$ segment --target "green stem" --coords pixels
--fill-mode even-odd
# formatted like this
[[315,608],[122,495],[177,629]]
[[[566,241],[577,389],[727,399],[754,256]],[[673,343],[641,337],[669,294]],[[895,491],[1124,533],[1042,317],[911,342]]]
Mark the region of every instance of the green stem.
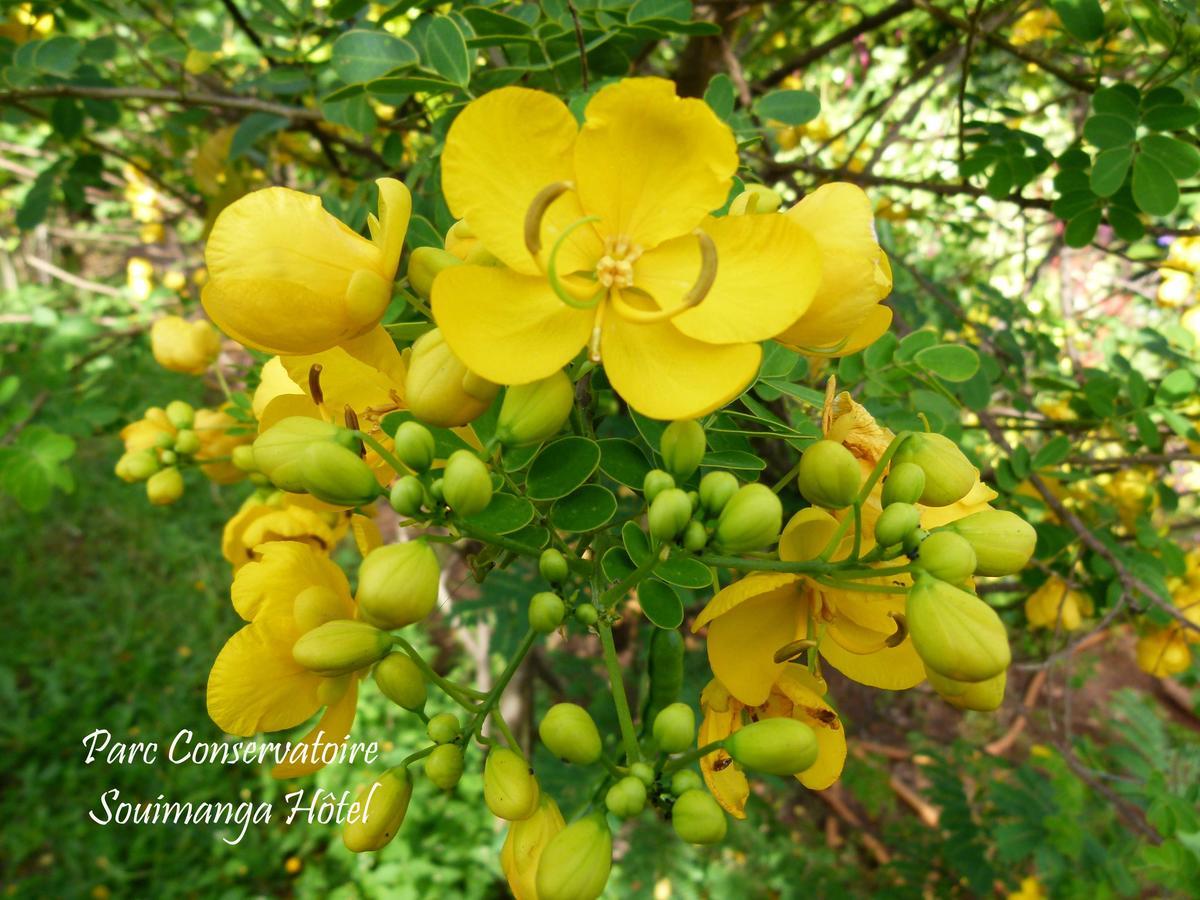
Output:
[[492,720],[498,730],[505,739],[511,748],[520,753],[522,752],[518,742],[499,709],[495,709],[492,713]]
[[[506,667],[487,696],[466,733],[472,736],[481,729],[489,714],[496,705],[510,681],[536,640],[537,633],[531,630],[526,635]],[[514,750],[519,750],[519,746],[514,743]]]
[[669,548],[664,546],[662,550],[649,557],[628,576],[602,593],[599,599],[598,605],[601,610],[609,609],[629,591],[647,577],[666,557],[669,552]]
[[801,464],[797,462],[771,489],[773,493],[777,494],[790,482],[797,476]]
[[631,764],[640,760],[640,751],[625,690],[620,664],[616,652],[610,624],[602,620],[597,625],[609,678],[627,760]]
[[847,582],[827,577],[819,577],[815,579],[821,584],[838,589],[856,592],[896,594],[907,594],[910,590],[904,587],[863,584],[859,582]]
[[429,755],[435,750],[438,745],[434,744],[413,753],[401,761],[399,767],[406,767],[412,763],[417,761]]
[[457,703],[470,711],[474,711],[477,707],[473,699],[483,699],[484,695],[477,691],[454,683],[435,672],[408,641],[401,637],[393,635],[394,646],[401,648],[419,668],[428,680],[432,682]]
[[718,750],[723,747],[723,741],[715,741],[680,756],[676,757],[663,767],[663,774],[666,775],[683,768]]

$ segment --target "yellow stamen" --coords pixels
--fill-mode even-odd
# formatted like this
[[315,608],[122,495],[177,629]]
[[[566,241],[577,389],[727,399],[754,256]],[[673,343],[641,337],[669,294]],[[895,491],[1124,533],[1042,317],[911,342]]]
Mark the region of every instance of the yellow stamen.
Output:
[[718,265],[718,254],[714,243],[708,234],[698,229],[693,232],[699,243],[701,259],[700,268],[696,281],[683,298],[680,304],[670,309],[650,310],[637,309],[624,302],[615,291],[613,298],[614,306],[622,317],[629,321],[641,324],[651,324],[669,320],[699,305],[707,296],[715,281]]

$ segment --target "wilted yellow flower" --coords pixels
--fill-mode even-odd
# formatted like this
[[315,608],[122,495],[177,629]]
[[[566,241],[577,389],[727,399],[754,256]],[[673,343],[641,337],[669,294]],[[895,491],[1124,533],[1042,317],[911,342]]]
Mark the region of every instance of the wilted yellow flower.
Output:
[[187,374],[202,374],[216,358],[220,350],[220,336],[208,321],[204,319],[189,321],[177,316],[172,315],[159,318],[152,325],[150,335],[152,352],[157,362],[166,369]]
[[153,288],[153,280],[154,268],[152,263],[147,258],[134,256],[128,260],[126,270],[127,286],[132,296],[138,300],[144,300],[148,298]]
[[235,447],[253,442],[254,434],[252,425],[238,420],[229,413],[229,404],[217,409],[201,409],[196,411],[193,427],[201,445],[195,456],[203,474],[217,484],[230,484],[245,478],[246,473],[237,467],[228,459]]
[[1091,598],[1082,592],[1070,589],[1064,580],[1056,576],[1052,576],[1029,596],[1025,605],[1026,618],[1032,628],[1043,628],[1054,629],[1059,627],[1068,632],[1081,628],[1083,618],[1092,614],[1093,606]]
[[263,545],[278,541],[293,541],[306,544],[321,553],[328,555],[347,531],[349,520],[347,516],[335,511],[317,509],[318,501],[298,495],[278,493],[264,500],[256,496],[251,496],[225,525],[222,538],[222,553],[236,570],[247,563],[260,558]]
[[1138,639],[1135,652],[1137,665],[1143,671],[1155,677],[1168,677],[1187,670],[1192,664],[1192,654],[1182,628],[1176,624],[1163,628],[1151,629]]
[[1022,879],[1019,890],[1008,895],[1008,900],[1047,900],[1048,896],[1040,882],[1036,876],[1030,876]]
[[1031,10],[1023,15],[1014,23],[1010,39],[1013,44],[1018,46],[1035,42],[1050,35],[1059,28],[1059,19],[1056,12],[1052,8],[1044,7]]

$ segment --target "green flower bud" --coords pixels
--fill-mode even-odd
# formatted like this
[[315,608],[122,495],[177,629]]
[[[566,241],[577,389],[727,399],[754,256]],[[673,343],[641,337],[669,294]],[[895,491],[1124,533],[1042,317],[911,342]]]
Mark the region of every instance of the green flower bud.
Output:
[[951,531],[940,531],[932,533],[919,547],[919,562],[922,569],[934,577],[953,584],[961,583],[974,574],[976,563],[976,555],[971,545],[966,539]]
[[439,744],[448,744],[454,741],[459,735],[461,731],[461,724],[456,714],[445,711],[430,718],[427,724],[427,733],[430,739]]
[[706,473],[700,480],[699,491],[700,502],[705,511],[710,515],[718,515],[740,487],[737,478],[730,472],[719,470]]
[[423,422],[440,427],[453,427],[465,425],[477,418],[490,407],[499,390],[499,386],[469,371],[449,347],[439,329],[435,328],[418,338],[407,355],[407,369],[405,383],[405,402],[413,415]]
[[114,473],[123,480],[130,483],[144,481],[153,475],[159,468],[159,462],[154,451],[148,449],[144,450],[126,452],[118,461]]
[[666,753],[679,753],[691,746],[696,734],[695,714],[691,707],[680,701],[667,706],[655,717],[652,728],[652,732],[659,749]]
[[373,674],[376,684],[382,693],[398,705],[411,711],[418,711],[424,708],[427,700],[427,688],[424,676],[419,667],[404,652],[394,652],[383,658],[375,668]]
[[597,813],[574,822],[553,837],[543,851],[537,867],[536,886],[538,900],[594,900],[602,894],[609,878],[612,859],[612,836],[603,815]]
[[471,450],[462,449],[452,453],[448,460],[443,477],[443,495],[448,505],[459,516],[468,517],[481,512],[490,504],[493,492],[491,477],[487,465]]
[[242,444],[233,448],[231,452],[231,461],[235,467],[242,471],[249,472],[257,472],[257,466],[255,460],[254,450],[252,446],[248,444]]
[[666,469],[679,482],[686,480],[699,466],[704,455],[706,447],[705,433],[701,425],[696,420],[681,420],[673,422],[666,427],[660,439],[660,450]]
[[166,433],[161,433],[156,436],[153,448],[162,450],[169,449],[173,444],[173,436]]
[[724,839],[727,828],[727,821],[724,812],[710,793],[701,789],[692,789],[683,792],[674,803],[671,812],[672,825],[677,835],[687,843],[704,845],[717,843]]
[[602,751],[602,742],[597,728],[592,718],[583,707],[570,703],[559,703],[550,708],[539,726],[539,735],[542,741],[553,754],[564,761],[580,765],[591,765],[599,759]]
[[992,678],[979,682],[962,682],[947,678],[926,667],[926,675],[931,685],[943,699],[957,708],[985,712],[995,711],[1002,704],[1006,685],[1007,671],[1002,672]]
[[685,492],[677,488],[670,488],[659,492],[650,505],[648,516],[649,533],[658,542],[670,542],[686,527],[691,515],[691,504]]
[[887,547],[901,543],[908,534],[919,528],[920,512],[916,507],[908,503],[896,502],[885,508],[877,520],[875,526],[875,540],[880,546]]
[[915,504],[920,500],[925,488],[926,480],[924,471],[915,463],[903,463],[897,464],[893,462],[883,483],[881,498],[882,506],[887,507],[895,503]]
[[531,816],[538,809],[540,794],[539,786],[527,761],[509,748],[494,748],[488,755],[484,770],[484,796],[486,805],[495,816],[512,821],[522,820]]
[[674,478],[668,473],[660,469],[652,469],[645,475],[643,483],[643,492],[648,503],[652,503],[662,491],[675,488]]
[[184,484],[182,476],[179,470],[175,468],[167,468],[159,471],[150,476],[146,483],[146,490],[149,501],[155,505],[170,505],[180,499],[184,490]]
[[159,460],[164,466],[172,466],[176,464],[178,460],[177,454],[173,450],[165,449],[160,452]]
[[914,558],[918,553],[920,547],[929,535],[928,531],[919,527],[908,532],[903,539],[903,548],[906,554]]
[[426,775],[437,787],[444,791],[450,791],[458,784],[464,769],[464,761],[462,748],[456,744],[448,743],[437,746],[425,759],[424,767]]
[[383,546],[371,551],[364,559],[360,567],[357,600],[365,618],[387,629],[400,628],[425,618],[435,606],[439,595],[440,571],[436,555],[426,542],[417,540]]
[[336,443],[313,443],[305,450],[300,467],[300,476],[305,490],[316,498],[333,505],[350,507],[367,505],[380,495],[381,489],[374,472],[358,454]]
[[693,519],[688,524],[685,530],[682,542],[684,549],[693,553],[698,552],[706,546],[708,539],[708,535],[707,531],[702,523]]
[[630,774],[642,781],[645,786],[650,787],[655,782],[655,774],[653,768],[648,764],[641,762],[637,762],[630,765]]
[[647,797],[647,789],[645,784],[636,777],[630,775],[622,778],[606,791],[605,802],[608,811],[619,818],[626,819],[636,816],[644,809]]
[[943,435],[934,433],[915,433],[905,438],[893,457],[892,464],[913,463],[923,470],[926,481],[919,500],[922,505],[938,507],[950,505],[962,499],[978,482],[979,471],[966,457],[955,443]]
[[176,453],[189,456],[194,454],[200,449],[201,445],[200,438],[194,430],[188,429],[184,429],[177,432],[173,448]]
[[297,664],[315,673],[328,677],[336,677],[354,672],[370,665],[383,657],[391,648],[393,636],[369,624],[357,620],[340,619],[327,622],[301,635],[292,647],[292,656]]
[[598,612],[592,604],[588,603],[581,603],[576,607],[574,615],[579,622],[586,626],[593,626],[598,620]]
[[860,463],[849,450],[840,443],[829,440],[819,440],[804,450],[801,456],[797,476],[797,485],[801,494],[813,505],[831,509],[841,509],[853,504],[861,486],[862,476]]
[[396,767],[385,772],[370,785],[359,789],[357,801],[365,805],[356,816],[351,816],[343,827],[343,844],[354,853],[381,850],[397,833],[404,819],[412,793],[412,784],[404,767]]
[[560,371],[544,379],[528,384],[507,387],[499,415],[495,436],[504,446],[517,446],[541,443],[557,434],[567,419],[574,403],[574,386],[565,372]]
[[530,599],[529,618],[530,627],[536,632],[542,634],[548,634],[560,626],[565,616],[565,605],[562,599],[556,594],[552,592],[539,592]]
[[296,493],[305,491],[301,470],[304,452],[315,442],[333,442],[339,433],[338,427],[318,419],[304,416],[295,416],[282,419],[257,437],[253,444],[255,468],[282,490]]
[[702,789],[703,781],[700,775],[692,769],[680,769],[671,776],[670,787],[671,793],[677,797],[690,790]]
[[569,565],[564,555],[556,549],[548,548],[542,552],[539,561],[539,572],[544,579],[552,583],[559,583],[565,580],[569,574]]
[[194,422],[195,409],[188,403],[181,400],[174,400],[167,404],[164,411],[169,422],[177,429],[190,429]]
[[443,501],[443,496],[444,482],[441,477],[434,479],[430,486],[429,491],[435,502],[440,503]]
[[446,268],[462,264],[462,259],[442,249],[433,247],[419,247],[412,251],[407,272],[408,282],[421,298],[429,299],[435,277]]
[[733,553],[738,553],[766,549],[777,541],[782,524],[782,505],[778,497],[765,484],[753,483],[741,487],[725,506],[718,520],[715,537],[722,550]]
[[400,477],[392,486],[389,495],[389,504],[399,514],[408,518],[415,518],[421,515],[423,502],[425,498],[425,490],[419,479],[411,474]]
[[929,576],[919,576],[907,599],[905,616],[907,628],[915,649],[928,669],[956,681],[979,682],[996,676],[1007,668],[1011,660],[1010,650],[1005,627],[994,609],[975,595]]
[[793,775],[804,771],[815,763],[818,753],[818,746],[815,734],[809,726],[794,719],[781,717],[771,717],[752,723],[733,733],[725,742],[725,749],[734,760],[746,769],[777,775]]
[[424,472],[429,468],[436,455],[436,445],[434,436],[424,425],[410,420],[400,424],[393,439],[395,454],[405,464],[417,472]]
[[1025,567],[1033,553],[1037,539],[1036,531],[1021,517],[1009,511],[988,509],[970,515],[951,523],[947,528],[962,536],[970,543],[976,554],[976,573],[983,576],[998,576],[1015,574]]

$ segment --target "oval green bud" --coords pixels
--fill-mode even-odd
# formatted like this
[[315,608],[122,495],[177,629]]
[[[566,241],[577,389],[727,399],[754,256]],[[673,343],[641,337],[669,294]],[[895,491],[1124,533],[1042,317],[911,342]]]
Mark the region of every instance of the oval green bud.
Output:
[[700,551],[706,546],[708,539],[708,534],[706,529],[702,523],[693,519],[688,524],[684,532],[682,543],[685,550],[695,553]]
[[918,502],[924,505],[938,507],[950,505],[962,499],[977,483],[979,475],[978,469],[969,461],[958,446],[944,435],[933,433],[914,433],[905,438],[893,457],[892,464],[912,463],[921,468],[925,476],[925,485]]
[[418,420],[439,427],[455,427],[465,425],[475,420],[489,408],[499,390],[499,386],[471,372],[453,352],[439,330],[435,328],[418,338],[407,355],[407,369],[405,383],[405,403]]
[[643,482],[643,492],[648,503],[652,503],[662,491],[674,488],[675,484],[674,478],[668,473],[660,469],[651,469],[645,476]]
[[531,598],[529,610],[529,624],[534,631],[541,634],[548,634],[560,626],[565,616],[565,605],[562,599],[556,594],[552,592],[539,592]]
[[517,446],[540,443],[557,434],[567,419],[574,402],[574,386],[565,372],[559,371],[549,377],[532,383],[507,387],[501,407],[495,435],[504,446]]
[[419,667],[404,652],[393,652],[383,658],[375,668],[373,675],[376,684],[382,693],[398,705],[411,711],[418,711],[424,708],[427,700],[427,688],[424,676]]
[[916,581],[907,599],[905,617],[907,628],[915,649],[927,668],[943,676],[957,681],[978,682],[994,677],[1006,669],[1012,660],[1005,627],[994,609],[975,595],[929,576],[920,576]]
[[704,510],[710,515],[718,515],[740,487],[737,478],[728,471],[719,470],[706,473],[700,480],[699,493],[700,502]]
[[180,471],[176,468],[165,468],[151,475],[146,482],[146,490],[149,501],[155,505],[171,505],[183,496],[184,484]]
[[301,473],[301,464],[304,453],[309,446],[317,442],[333,442],[339,433],[338,427],[318,419],[305,416],[295,416],[282,419],[257,437],[253,443],[254,460],[256,469],[270,479],[272,483],[283,490],[297,493],[305,490]]
[[431,717],[427,724],[427,733],[430,739],[439,744],[447,744],[453,742],[459,735],[461,731],[461,725],[457,715],[450,712],[444,712]]
[[458,784],[464,769],[464,760],[462,748],[456,744],[446,743],[438,746],[425,759],[424,767],[426,775],[437,787],[444,791],[450,791]]
[[728,502],[719,517],[715,534],[716,541],[724,551],[734,553],[765,549],[777,541],[782,525],[782,504],[778,497],[765,485],[758,483],[742,486]]
[[811,727],[794,719],[781,717],[771,717],[752,723],[733,733],[725,742],[725,749],[736,762],[747,769],[777,775],[793,775],[804,771],[816,762],[818,751],[816,736]]
[[169,422],[177,429],[190,429],[194,422],[195,411],[192,405],[182,400],[173,400],[166,405],[164,412]]
[[574,615],[578,622],[586,626],[594,625],[598,620],[598,612],[592,604],[588,603],[581,603],[575,609]]
[[938,531],[933,533],[920,545],[918,561],[922,569],[934,577],[953,584],[960,584],[974,574],[976,565],[976,555],[971,545],[966,539],[951,531]]
[[242,471],[249,472],[257,472],[253,447],[248,444],[242,444],[233,448],[231,452],[231,461],[235,467]]
[[881,501],[884,508],[896,503],[916,504],[924,492],[926,480],[924,471],[916,464],[909,462],[897,464],[893,463],[890,467],[882,488]]
[[918,553],[920,547],[930,534],[927,530],[919,527],[908,532],[903,539],[903,548],[906,554],[914,558]]
[[404,819],[412,793],[412,784],[404,767],[396,767],[385,772],[370,785],[360,788],[357,802],[363,805],[356,816],[352,815],[343,827],[342,837],[344,845],[352,852],[376,851],[388,844],[398,831]]
[[493,493],[491,477],[488,467],[473,451],[463,449],[454,452],[448,459],[443,478],[443,497],[452,510],[460,516],[467,517],[480,513],[490,504]]
[[356,599],[365,618],[387,629],[401,628],[425,618],[435,606],[439,595],[440,571],[436,555],[426,542],[417,540],[383,546],[371,551],[364,559],[359,570],[359,581]]
[[548,749],[563,761],[579,765],[590,765],[599,760],[602,750],[602,742],[597,728],[591,716],[580,705],[569,703],[559,703],[550,708],[539,726],[539,736]]
[[119,459],[115,469],[115,474],[123,480],[130,483],[144,481],[158,471],[160,464],[154,451],[146,449],[126,453]]
[[700,775],[692,769],[680,769],[671,776],[670,791],[677,797],[690,790],[701,789],[703,785],[703,781]]
[[182,429],[177,433],[173,447],[175,452],[182,455],[193,455],[200,449],[201,445],[200,439],[195,431],[188,429]]
[[407,271],[407,278],[410,285],[422,299],[430,298],[434,280],[439,273],[447,268],[462,264],[463,260],[451,253],[439,248],[425,246],[414,249],[411,254]]
[[300,466],[300,476],[303,486],[308,493],[320,500],[338,506],[355,507],[369,504],[379,496],[382,490],[372,469],[358,454],[336,443],[314,443],[305,450]]
[[647,797],[647,789],[645,783],[630,774],[618,780],[606,793],[605,802],[608,811],[619,818],[626,819],[636,816],[644,809]]
[[435,458],[436,450],[435,438],[426,426],[414,421],[405,421],[397,428],[393,441],[395,454],[405,464],[417,472],[424,472],[429,468]]
[[430,485],[429,492],[435,502],[439,503],[443,501],[443,495],[444,481],[440,477],[433,480],[433,481]]
[[649,788],[654,783],[655,777],[654,769],[648,764],[643,762],[635,762],[630,767],[630,774],[638,779]]
[[544,579],[552,583],[559,583],[565,580],[569,574],[569,565],[565,557],[558,549],[548,548],[542,552],[539,561],[539,572]]
[[671,542],[686,527],[691,515],[691,504],[685,492],[677,488],[669,488],[658,493],[650,505],[647,517],[650,535],[658,542]]
[[403,475],[392,485],[389,495],[389,504],[399,514],[408,518],[415,518],[420,516],[422,512],[422,507],[425,497],[425,490],[419,479],[412,475]]
[[692,420],[681,420],[670,423],[665,429],[660,440],[660,451],[667,471],[678,481],[683,482],[697,470],[703,458],[706,448],[705,432],[699,422]]
[[369,624],[355,620],[342,619],[327,622],[301,635],[292,647],[292,656],[296,663],[313,672],[326,677],[336,677],[354,672],[370,665],[383,657],[391,648],[393,636]]
[[801,494],[813,505],[831,509],[842,509],[853,503],[861,486],[862,474],[860,463],[848,449],[840,443],[829,440],[819,440],[808,447],[802,452],[797,475],[797,485]]
[[538,900],[594,900],[602,894],[609,878],[612,859],[612,836],[603,814],[597,813],[574,822],[553,837],[543,850],[537,869],[536,886]]
[[676,702],[667,706],[655,717],[652,728],[653,735],[660,750],[669,754],[682,752],[692,745],[696,732],[695,714],[691,707],[681,702]]
[[946,527],[968,540],[976,554],[976,573],[983,576],[998,576],[1015,574],[1025,567],[1032,555],[1036,545],[1037,535],[1033,527],[1019,516],[1009,511],[988,509],[978,512],[951,523]]
[[159,460],[164,466],[172,466],[176,464],[178,460],[177,454],[173,450],[165,449],[160,452]]
[[689,843],[702,845],[719,843],[726,836],[727,822],[724,812],[710,793],[701,789],[692,789],[683,792],[674,803],[671,812],[672,825],[677,835],[683,840]]
[[484,796],[486,805],[495,816],[511,821],[527,819],[538,809],[540,794],[539,786],[527,761],[509,748],[495,748],[488,755],[484,770]]
[[920,511],[910,503],[896,502],[885,508],[876,521],[874,534],[877,544],[884,547],[900,544],[910,533],[919,528],[920,520]]

